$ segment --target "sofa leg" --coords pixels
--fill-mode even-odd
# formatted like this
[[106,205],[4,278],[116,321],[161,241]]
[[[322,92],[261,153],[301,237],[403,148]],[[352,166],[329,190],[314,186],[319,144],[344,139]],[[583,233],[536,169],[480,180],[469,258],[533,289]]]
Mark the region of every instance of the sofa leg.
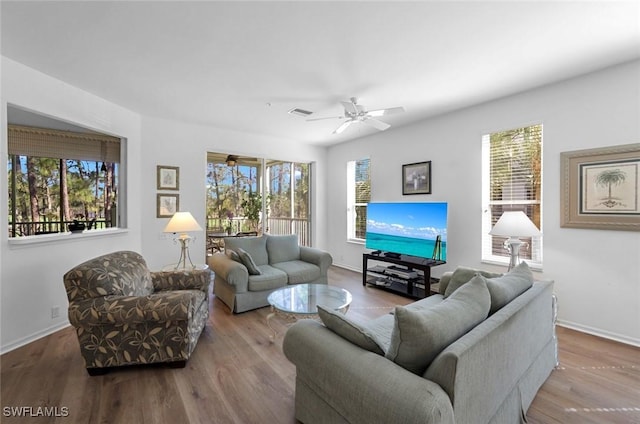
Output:
[[170,368],[175,369],[181,368],[185,368],[187,361],[185,360],[181,360],[183,361],[179,361],[169,362],[168,364]]
[[87,371],[90,376],[98,376],[107,374],[109,372],[109,368],[87,368]]

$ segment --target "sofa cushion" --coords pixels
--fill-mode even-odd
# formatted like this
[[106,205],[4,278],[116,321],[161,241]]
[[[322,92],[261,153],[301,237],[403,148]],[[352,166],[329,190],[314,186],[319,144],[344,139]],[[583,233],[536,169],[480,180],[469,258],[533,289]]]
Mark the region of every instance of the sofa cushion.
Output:
[[291,261],[300,259],[300,248],[298,242],[298,236],[294,234],[295,235],[287,235],[267,236],[266,245],[269,263],[273,265],[277,263]]
[[227,248],[238,252],[238,248],[244,249],[252,258],[256,265],[263,265],[268,264],[268,257],[266,247],[266,236],[258,237],[225,237],[225,248]]
[[453,272],[451,276],[448,284],[445,290],[444,297],[446,298],[450,296],[453,292],[464,284],[468,282],[478,273],[482,275],[487,278],[494,278],[503,275],[499,273],[495,273],[464,267],[457,267]]
[[286,286],[287,282],[287,275],[282,271],[268,265],[259,265],[260,275],[249,275],[247,287],[249,291],[257,291],[270,290]]
[[502,276],[494,278],[485,278],[486,283],[491,297],[491,302],[490,315],[494,313],[528,289],[533,285],[533,275],[530,268],[526,262],[522,262],[510,271]]
[[323,323],[327,328],[348,341],[366,350],[376,353],[380,355],[384,355],[384,350],[376,341],[373,335],[369,333],[366,327],[357,323],[342,313],[322,307],[323,306],[317,305],[318,314]]
[[254,261],[251,255],[242,248],[237,248],[237,253],[239,257],[242,264],[246,267],[249,274],[252,275],[259,275],[262,273]]
[[395,309],[395,319],[389,348],[385,356],[399,365],[412,372],[421,375],[437,355],[449,345],[487,318],[490,307],[490,296],[485,280],[480,276],[476,276],[453,293],[449,298],[430,308],[420,311],[415,311],[398,305]]
[[393,314],[385,314],[366,323],[366,327],[368,332],[385,353],[389,350],[392,332],[393,332],[395,318]]
[[316,265],[298,260],[289,261],[271,264],[273,267],[281,270],[288,275],[288,284],[310,283],[321,277],[321,269]]

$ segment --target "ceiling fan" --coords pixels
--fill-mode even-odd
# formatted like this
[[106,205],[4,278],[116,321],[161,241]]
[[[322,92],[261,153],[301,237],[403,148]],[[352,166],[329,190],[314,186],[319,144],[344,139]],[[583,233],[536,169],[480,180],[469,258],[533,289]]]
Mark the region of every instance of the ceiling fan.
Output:
[[397,107],[367,111],[363,106],[357,103],[357,98],[353,97],[348,101],[340,101],[344,108],[344,116],[326,117],[306,119],[309,121],[313,121],[329,119],[344,119],[345,121],[337,128],[333,132],[333,134],[339,134],[352,124],[355,123],[362,122],[371,126],[381,131],[388,129],[390,125],[375,118],[382,116],[405,111],[403,107]]
[[232,154],[228,154],[224,160],[221,160],[222,156],[218,158],[218,162],[225,162],[227,166],[232,167],[242,164],[243,165],[257,163],[258,159],[254,157],[246,157]]

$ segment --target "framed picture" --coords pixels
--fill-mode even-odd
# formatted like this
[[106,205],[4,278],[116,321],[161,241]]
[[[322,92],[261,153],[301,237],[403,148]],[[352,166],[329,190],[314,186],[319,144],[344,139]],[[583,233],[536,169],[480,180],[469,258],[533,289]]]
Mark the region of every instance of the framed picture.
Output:
[[561,153],[562,170],[561,181],[561,227],[618,230],[640,231],[640,144],[630,144]]
[[422,194],[431,194],[431,161],[416,163],[402,165],[402,175],[403,195]]
[[167,194],[157,193],[157,217],[160,218],[172,217],[174,213],[179,210],[179,194]]
[[176,167],[159,165],[157,167],[157,190],[179,190],[179,167]]

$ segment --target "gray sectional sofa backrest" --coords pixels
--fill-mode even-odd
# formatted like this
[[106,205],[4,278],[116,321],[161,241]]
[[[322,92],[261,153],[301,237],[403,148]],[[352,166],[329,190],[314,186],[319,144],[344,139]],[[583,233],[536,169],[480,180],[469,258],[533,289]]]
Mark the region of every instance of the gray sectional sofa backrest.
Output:
[[[408,423],[507,424],[524,422],[523,418],[537,391],[556,365],[556,345],[553,320],[552,282],[534,282],[531,287],[502,307],[440,352],[421,375],[411,372],[384,356],[360,347],[337,334],[318,322],[310,320],[299,321],[287,331],[283,344],[284,354],[296,365],[296,418],[305,424],[320,423]],[[426,309],[445,301],[441,293],[414,303],[410,307],[415,310]],[[394,320],[387,315],[376,319],[380,324]],[[369,326],[370,333],[384,333]]]

